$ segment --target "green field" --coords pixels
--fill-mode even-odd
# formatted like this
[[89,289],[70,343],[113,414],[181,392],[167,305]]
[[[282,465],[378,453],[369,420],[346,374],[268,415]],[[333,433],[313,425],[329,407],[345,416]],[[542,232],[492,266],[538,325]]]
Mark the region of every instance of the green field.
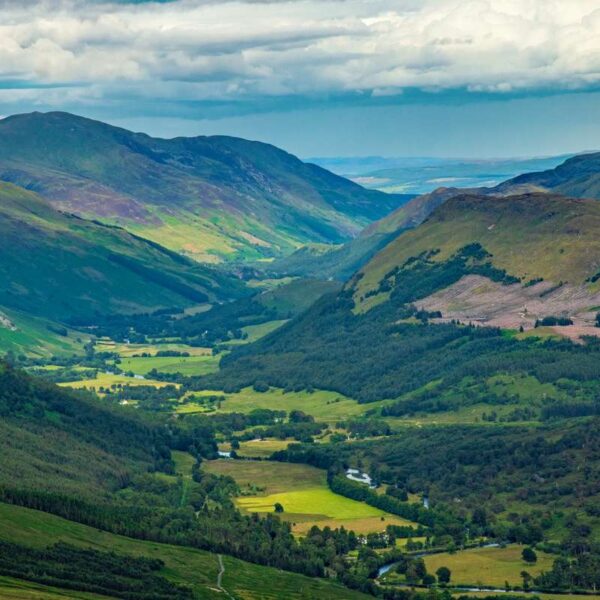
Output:
[[294,443],[294,440],[264,439],[266,440],[252,440],[240,443],[240,448],[237,450],[237,454],[242,457],[250,457],[267,458],[277,451],[285,450],[290,443]]
[[179,343],[132,344],[120,343],[107,339],[100,339],[96,344],[96,350],[100,352],[111,352],[119,354],[122,357],[132,357],[133,355],[148,354],[154,357],[158,351],[169,351],[186,352],[193,356],[210,356],[212,352],[211,348],[194,347]]
[[139,375],[145,375],[152,370],[155,369],[160,372],[169,373],[179,373],[190,376],[197,375],[205,375],[217,371],[219,367],[220,356],[214,356],[210,354],[208,355],[181,357],[139,357],[123,358],[118,366],[125,372],[132,372]]
[[163,387],[170,384],[167,382],[162,382],[150,379],[138,379],[122,375],[103,373],[100,372],[95,379],[80,380],[80,381],[64,383],[58,384],[64,387],[69,387],[75,389],[79,389],[83,388],[97,390],[102,387],[109,388],[114,385],[147,386]]
[[346,498],[332,492],[327,485],[325,471],[306,465],[282,463],[267,461],[238,461],[225,459],[215,461],[205,462],[203,466],[207,471],[233,477],[242,489],[242,495],[236,499],[237,505],[246,512],[255,513],[273,512],[275,503],[280,503],[285,508],[281,517],[293,523],[293,530],[300,534],[306,531],[315,524],[321,527],[328,526],[333,528],[343,526],[358,533],[383,531],[388,524],[408,525],[410,522],[361,502]]
[[448,567],[452,573],[451,583],[455,585],[479,585],[504,587],[506,581],[512,586],[522,585],[521,571],[527,571],[533,576],[539,575],[542,570],[549,570],[552,566],[554,556],[537,551],[538,559],[536,564],[530,565],[523,561],[521,557],[523,546],[517,545],[511,545],[504,548],[483,548],[469,549],[451,554],[445,553],[426,556],[425,561],[429,572],[434,573],[439,567],[444,566]]
[[[335,392],[317,390],[312,393],[306,391],[285,393],[281,389],[273,388],[263,393],[256,392],[251,388],[246,388],[237,393],[225,394],[226,399],[222,404],[221,411],[247,413],[258,408],[287,411],[300,410],[311,415],[318,421],[333,424],[337,421],[364,414],[368,410],[381,406],[384,402],[375,402],[362,405],[353,400]],[[195,392],[196,395],[223,395],[222,391]],[[193,412],[193,405],[189,404],[177,412]],[[197,411],[203,410],[199,406]]]
[[[0,503],[0,539],[39,548],[61,541],[82,547],[161,559],[166,563],[163,575],[176,582],[192,586],[199,599],[223,599],[226,595],[216,589],[217,576],[219,569],[217,556],[208,552],[182,547],[137,540],[111,534],[66,520],[46,513]],[[319,598],[335,600],[357,600],[366,596],[347,589],[327,580],[315,579],[249,563],[223,555],[225,571],[222,582],[223,587],[236,598],[249,600],[310,599]],[[20,600],[47,600],[58,598],[96,599],[101,597],[66,591],[57,594],[50,588],[20,583],[0,577],[0,598]]]
[[[11,351],[17,354],[22,354],[33,356],[47,357],[53,355],[69,355],[81,352],[84,344],[89,340],[89,336],[69,329],[67,337],[60,335],[49,329],[50,326],[56,330],[61,326],[41,318],[37,318],[14,310],[7,310],[3,308],[0,312],[0,353]],[[2,325],[3,317],[7,317],[15,329]]]
[[234,345],[242,343],[251,343],[261,338],[282,326],[284,324],[289,320],[284,319],[282,320],[275,320],[260,324],[247,326],[242,328],[242,332],[248,337],[242,340],[231,340],[227,345]]
[[3,600],[53,600],[70,598],[76,600],[100,600],[108,598],[107,596],[69,590],[63,590],[55,587],[42,585],[26,581],[8,577],[0,576],[0,598]]

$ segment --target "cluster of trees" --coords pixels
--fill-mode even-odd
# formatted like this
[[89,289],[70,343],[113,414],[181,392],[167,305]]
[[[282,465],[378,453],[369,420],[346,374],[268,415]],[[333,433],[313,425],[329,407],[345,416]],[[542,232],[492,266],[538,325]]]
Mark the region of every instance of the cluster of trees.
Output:
[[44,549],[35,549],[12,543],[0,541],[0,575],[24,579],[47,585],[74,590],[119,597],[125,600],[192,600],[194,596],[191,590],[171,582],[157,573],[164,565],[161,560],[130,556],[79,548],[62,542]]
[[543,573],[534,579],[534,584],[541,589],[556,590],[588,590],[592,589],[597,590],[600,586],[600,553],[584,553],[573,558],[565,557],[560,557],[554,561],[553,566],[551,570]]
[[153,313],[144,313],[132,315],[116,315],[98,316],[95,323],[84,321],[73,321],[71,325],[82,328],[91,326],[95,335],[107,336],[116,341],[145,342],[150,338],[172,338],[193,346],[213,346],[226,341],[243,338],[242,328],[251,325],[260,324],[271,320],[290,317],[287,313],[283,314],[273,307],[268,307],[253,298],[243,298],[230,303],[215,305],[208,311],[185,316],[180,308],[162,309]]
[[451,570],[444,566],[438,568],[435,574],[428,573],[425,561],[421,558],[415,558],[407,556],[403,556],[398,563],[396,567],[396,572],[405,576],[407,583],[412,584],[432,585],[436,583],[443,585],[449,584],[451,579]]
[[539,319],[535,321],[535,327],[548,326],[566,326],[573,325],[573,322],[571,318],[558,316],[546,316],[545,318]]

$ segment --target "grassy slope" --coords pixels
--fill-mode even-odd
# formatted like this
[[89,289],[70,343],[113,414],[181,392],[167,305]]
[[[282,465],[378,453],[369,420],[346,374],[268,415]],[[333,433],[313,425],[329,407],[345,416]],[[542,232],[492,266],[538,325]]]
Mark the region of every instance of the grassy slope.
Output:
[[41,318],[34,317],[20,311],[1,309],[0,316],[4,315],[12,323],[13,327],[0,326],[0,354],[11,351],[17,355],[22,354],[47,357],[54,355],[59,355],[81,353],[83,345],[89,340],[89,336],[69,329],[67,337],[56,332],[62,329],[57,323]]
[[[245,388],[237,393],[225,394],[225,399],[221,407],[221,412],[233,412],[248,413],[253,410],[259,408],[290,411],[295,410],[301,410],[311,415],[318,421],[332,425],[337,421],[346,419],[363,414],[367,411],[382,405],[382,403],[371,403],[367,405],[362,405],[353,400],[335,392],[320,390],[316,390],[312,393],[305,391],[284,393],[281,389],[273,388],[263,393],[256,392],[251,388]],[[215,394],[222,395],[222,391],[194,392],[198,396]],[[181,412],[194,412],[193,404],[182,406]]]
[[[177,582],[191,585],[199,598],[222,598],[224,594],[216,590],[217,574],[219,570],[217,556],[201,550],[142,541],[115,535],[69,521],[46,513],[0,503],[0,539],[35,547],[43,547],[61,540],[81,547],[162,559],[165,563],[164,575]],[[274,600],[280,598],[301,599],[320,598],[333,600],[366,598],[366,596],[341,587],[332,582],[310,578],[266,567],[257,566],[231,557],[223,556],[225,570],[222,586],[237,598]],[[58,598],[87,598],[83,595],[64,592]],[[9,585],[0,579],[0,594]],[[40,600],[55,598],[48,591],[45,596],[41,595]],[[35,598],[35,596],[20,595],[15,598]]]
[[511,545],[504,548],[480,548],[467,550],[453,554],[443,553],[426,557],[425,561],[429,572],[435,573],[439,567],[444,566],[450,568],[452,575],[452,583],[458,585],[477,585],[481,583],[485,585],[503,587],[506,581],[511,585],[522,585],[521,571],[526,571],[535,577],[545,570],[550,570],[555,557],[551,555],[538,551],[538,560],[536,564],[528,564],[522,560],[521,554],[523,546]]
[[476,196],[455,197],[436,210],[430,218],[418,228],[399,236],[371,260],[361,271],[365,276],[357,283],[357,297],[376,287],[386,272],[424,251],[435,249],[442,250],[434,259],[442,261],[467,244],[478,242],[493,255],[492,261],[494,265],[525,281],[540,277],[555,282],[582,283],[600,270],[600,240],[597,235],[600,225],[600,205],[593,201],[574,200],[550,195],[535,194],[516,197],[497,198]]
[[266,461],[250,461],[218,460],[205,463],[204,467],[207,471],[232,476],[242,489],[243,495],[237,499],[236,503],[243,511],[263,513],[273,512],[275,503],[281,503],[285,511],[281,516],[295,524],[293,530],[298,533],[306,532],[315,524],[320,526],[341,527],[360,533],[375,531],[383,531],[388,524],[409,525],[408,521],[361,502],[344,497],[332,492],[327,485],[325,471],[307,465],[282,463]]
[[440,188],[432,192],[416,197],[389,214],[365,228],[358,237],[339,246],[304,246],[289,256],[275,261],[263,268],[267,272],[303,276],[311,276],[330,277],[343,281],[348,279],[391,241],[402,232],[413,228],[421,224],[436,208],[462,191],[456,188]]
[[93,318],[96,313],[121,312],[141,312],[167,306],[187,306],[203,300],[221,300],[239,294],[241,286],[235,281],[117,228],[104,226],[56,211],[37,195],[10,184],[0,183],[0,305],[36,315],[58,320],[75,317]]
[[366,189],[316,166],[303,163],[295,157],[270,145],[222,136],[189,138],[157,139],[65,113],[34,114],[11,117],[0,121],[0,177],[37,190],[59,206],[86,216],[92,216],[132,226],[136,231],[168,247],[202,259],[272,256],[286,252],[305,242],[340,242],[357,234],[363,226],[383,216],[404,202],[406,198]]

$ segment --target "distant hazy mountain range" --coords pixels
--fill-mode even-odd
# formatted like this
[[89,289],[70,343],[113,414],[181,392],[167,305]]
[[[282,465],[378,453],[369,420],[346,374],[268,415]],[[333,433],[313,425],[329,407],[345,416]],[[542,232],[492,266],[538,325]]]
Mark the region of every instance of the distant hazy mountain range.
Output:
[[523,173],[551,169],[573,155],[561,155],[552,157],[501,159],[449,159],[429,157],[418,158],[406,157],[387,158],[379,157],[323,158],[313,158],[309,160],[338,174],[348,177],[366,187],[395,193],[422,194],[428,193],[440,187],[459,187],[464,188],[491,187]]
[[295,157],[271,145],[224,136],[166,139],[158,139],[66,113],[16,115],[0,121],[0,180],[9,181],[39,194],[59,209],[122,226],[171,249],[202,261],[217,262],[223,260],[282,256],[305,242],[339,243],[355,237],[365,225],[382,217],[408,200],[407,196],[386,194],[365,188],[314,165],[304,163]]

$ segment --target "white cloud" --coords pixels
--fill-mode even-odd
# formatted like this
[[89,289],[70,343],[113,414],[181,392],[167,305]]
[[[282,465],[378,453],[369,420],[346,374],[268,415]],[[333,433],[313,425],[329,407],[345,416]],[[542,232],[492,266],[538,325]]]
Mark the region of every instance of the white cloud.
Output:
[[[81,0],[51,0],[27,3],[0,2],[0,80],[20,80],[33,84],[66,84],[81,88],[68,96],[84,103],[126,96],[185,101],[230,100],[261,97],[357,92],[381,96],[399,93],[408,88],[436,91],[451,89],[496,93],[589,88],[600,82],[600,11],[597,0],[313,0],[264,2],[185,0],[167,3],[108,4]],[[43,100],[58,97],[56,92],[29,90],[20,93]]]

